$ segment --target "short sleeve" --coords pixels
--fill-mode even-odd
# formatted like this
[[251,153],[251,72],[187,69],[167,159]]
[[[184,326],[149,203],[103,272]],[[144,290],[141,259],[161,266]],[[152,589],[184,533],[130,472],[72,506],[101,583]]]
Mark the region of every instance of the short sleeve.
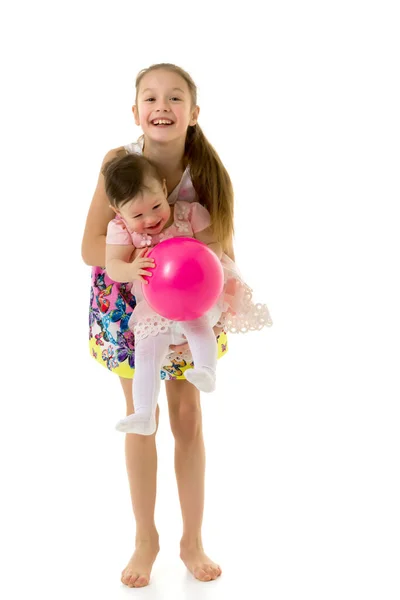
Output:
[[131,235],[127,229],[126,225],[122,219],[117,217],[110,221],[107,229],[106,244],[113,245],[133,245]]
[[190,210],[189,219],[193,232],[196,233],[200,232],[210,227],[211,223],[211,219],[210,214],[206,208],[197,202],[192,202],[190,205]]

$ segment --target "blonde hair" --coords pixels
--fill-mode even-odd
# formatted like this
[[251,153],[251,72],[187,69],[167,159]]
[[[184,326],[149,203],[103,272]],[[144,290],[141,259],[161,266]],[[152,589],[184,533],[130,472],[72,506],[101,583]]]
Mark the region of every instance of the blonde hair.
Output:
[[[199,125],[188,126],[186,138],[184,160],[189,165],[192,182],[200,201],[210,212],[214,234],[225,249],[231,248],[231,242],[234,231],[234,197],[232,185],[229,175],[217,153],[205,136]],[[182,77],[187,83],[191,97],[193,108],[197,103],[197,88],[191,76],[181,68],[173,64],[160,62],[140,71],[136,79],[136,104],[139,87],[143,77],[148,73],[155,70],[171,71]]]

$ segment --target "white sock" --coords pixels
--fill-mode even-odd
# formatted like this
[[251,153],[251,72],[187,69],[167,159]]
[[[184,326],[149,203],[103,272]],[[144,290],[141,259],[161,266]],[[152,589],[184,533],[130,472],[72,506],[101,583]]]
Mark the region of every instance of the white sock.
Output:
[[171,336],[167,333],[161,333],[156,336],[148,336],[147,338],[137,341],[135,349],[135,370],[133,382],[133,394],[135,413],[126,417],[118,422],[116,426],[116,430],[126,433],[134,433],[144,435],[151,435],[155,433],[156,429],[156,417],[155,417],[160,387],[160,372],[168,350]]
[[194,385],[198,389],[203,392],[209,393],[214,391],[216,387],[216,376],[215,371],[207,367],[198,367],[200,368],[189,369],[184,373],[187,380]]
[[216,384],[217,348],[217,342],[212,328],[206,316],[193,321],[181,322],[180,324],[189,344],[193,359],[194,365],[194,369],[189,369],[185,371],[185,375],[186,379],[201,391],[209,393],[215,390]]
[[156,429],[156,424],[155,413],[145,414],[135,413],[122,419],[117,423],[116,428],[119,431],[126,433],[133,433],[143,435],[151,435],[155,433]]

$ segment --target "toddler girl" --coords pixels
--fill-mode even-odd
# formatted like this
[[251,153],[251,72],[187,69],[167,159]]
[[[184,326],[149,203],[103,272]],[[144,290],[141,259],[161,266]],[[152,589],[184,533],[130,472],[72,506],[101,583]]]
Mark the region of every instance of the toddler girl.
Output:
[[[104,166],[105,189],[116,216],[108,225],[106,241],[106,271],[110,278],[118,282],[133,282],[132,289],[137,303],[129,321],[129,327],[133,330],[135,339],[135,374],[134,381],[135,413],[121,420],[116,426],[119,431],[152,436],[156,429],[155,415],[160,386],[159,373],[171,344],[180,344],[187,338],[194,363],[194,369],[185,372],[185,378],[203,392],[212,392],[215,388],[217,349],[213,327],[217,325],[233,331],[261,328],[272,324],[267,307],[253,304],[250,290],[242,280],[233,261],[223,254],[220,244],[215,240],[209,212],[199,202],[176,201],[172,209],[168,203],[166,186],[154,165],[144,157],[134,153],[111,161]],[[156,314],[144,299],[141,285],[146,282],[143,276],[151,276],[151,271],[145,270],[154,266],[154,261],[147,257],[148,248],[169,238],[180,236],[193,237],[208,245],[221,260],[224,268],[225,283],[223,292],[214,306],[202,317],[193,321],[174,322]],[[130,262],[134,248],[135,259]]]

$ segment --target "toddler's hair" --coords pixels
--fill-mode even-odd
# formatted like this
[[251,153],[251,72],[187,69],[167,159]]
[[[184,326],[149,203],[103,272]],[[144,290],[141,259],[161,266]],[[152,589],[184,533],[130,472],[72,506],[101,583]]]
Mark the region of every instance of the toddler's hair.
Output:
[[[231,247],[231,242],[234,231],[234,206],[233,189],[229,175],[217,153],[205,136],[199,125],[188,126],[185,145],[185,160],[189,167],[192,181],[200,202],[210,211],[214,234],[227,251]],[[191,97],[193,108],[197,103],[197,88],[191,76],[181,68],[173,64],[167,63],[159,63],[140,71],[136,79],[136,104],[140,84],[143,77],[151,71],[162,70],[174,72],[183,78],[187,83]]]
[[102,172],[105,179],[105,190],[111,205],[117,209],[123,206],[140,193],[149,188],[146,184],[149,179],[156,179],[162,186],[163,181],[156,168],[148,159],[141,155],[135,154],[128,154],[121,157],[117,157],[106,163],[103,168]]

